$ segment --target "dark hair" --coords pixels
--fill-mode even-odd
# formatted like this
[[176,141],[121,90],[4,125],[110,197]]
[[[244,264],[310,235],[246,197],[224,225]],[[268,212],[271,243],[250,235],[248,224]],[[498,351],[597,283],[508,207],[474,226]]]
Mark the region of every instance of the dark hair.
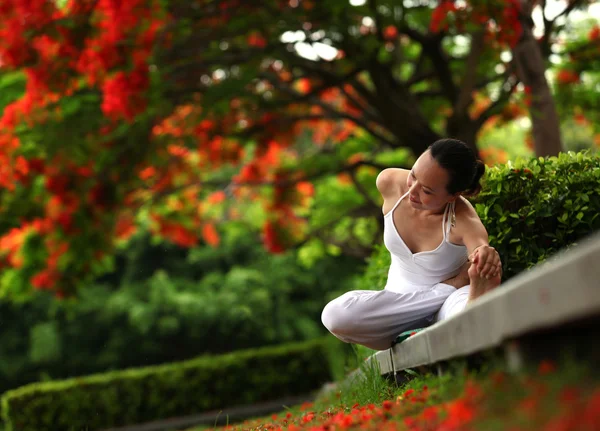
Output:
[[471,196],[478,194],[481,189],[480,180],[485,171],[485,164],[476,158],[475,152],[462,141],[457,139],[446,138],[438,140],[429,146],[428,150],[432,156],[442,168],[446,169],[449,174],[450,179],[446,187],[449,194],[460,193]]

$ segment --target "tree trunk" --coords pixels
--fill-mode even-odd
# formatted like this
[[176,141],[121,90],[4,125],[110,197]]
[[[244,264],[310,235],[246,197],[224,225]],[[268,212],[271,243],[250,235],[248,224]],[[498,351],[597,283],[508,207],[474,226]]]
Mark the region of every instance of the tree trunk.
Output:
[[473,101],[472,95],[476,88],[477,76],[477,68],[480,60],[485,48],[484,35],[483,31],[479,29],[471,33],[471,47],[467,59],[465,67],[465,72],[461,80],[458,94],[453,105],[453,115],[448,119],[447,130],[449,137],[453,137],[461,140],[467,144],[475,153],[479,158],[479,152],[476,143],[479,126],[470,116],[468,110]]
[[369,68],[369,73],[372,80],[379,103],[375,107],[382,119],[383,124],[395,137],[399,146],[405,146],[411,149],[416,157],[420,156],[428,146],[441,137],[431,128],[428,118],[424,117],[419,108],[418,101],[403,85],[396,81],[388,68],[379,64],[374,61]]
[[560,133],[559,120],[555,105],[553,96],[545,76],[546,66],[540,48],[532,32],[532,20],[530,19],[532,6],[531,2],[522,0],[521,18],[523,29],[523,34],[521,40],[513,49],[513,54],[519,80],[530,89],[531,102],[530,109],[535,152],[537,156],[551,156],[556,155],[563,150]]
[[458,139],[464,142],[474,151],[475,155],[479,158],[479,151],[477,145],[477,133],[479,130],[479,126],[467,116],[461,119],[455,118],[453,122],[449,122],[447,127],[448,137]]

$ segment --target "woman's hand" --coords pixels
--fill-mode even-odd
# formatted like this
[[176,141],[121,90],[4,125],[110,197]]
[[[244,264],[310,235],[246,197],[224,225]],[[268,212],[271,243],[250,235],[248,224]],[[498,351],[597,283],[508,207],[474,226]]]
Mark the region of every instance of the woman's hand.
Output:
[[481,245],[474,250],[469,257],[469,261],[476,266],[479,275],[487,279],[493,278],[502,274],[502,266],[498,252],[492,247],[488,245]]

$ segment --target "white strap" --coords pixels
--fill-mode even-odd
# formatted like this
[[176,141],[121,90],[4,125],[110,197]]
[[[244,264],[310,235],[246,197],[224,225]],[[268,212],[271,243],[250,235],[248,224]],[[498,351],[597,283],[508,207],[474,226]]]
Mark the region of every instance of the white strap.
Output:
[[455,200],[448,205],[444,214],[444,221],[445,225],[444,234],[444,240],[449,235],[451,227],[455,226]]
[[409,191],[408,190],[405,194],[400,197],[391,210],[384,215],[384,217],[386,217],[394,212],[394,211],[398,206],[403,199],[408,195]]

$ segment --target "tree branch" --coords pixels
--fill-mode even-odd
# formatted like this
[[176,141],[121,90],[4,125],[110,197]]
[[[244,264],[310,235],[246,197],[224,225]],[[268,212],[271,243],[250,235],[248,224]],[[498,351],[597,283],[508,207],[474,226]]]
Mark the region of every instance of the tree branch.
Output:
[[418,58],[413,72],[411,76],[404,83],[409,87],[425,79],[431,78],[435,76],[435,71],[424,72],[423,70],[425,62],[425,57],[424,50],[422,48]]
[[385,41],[383,34],[381,22],[381,18],[377,10],[377,4],[376,0],[368,0],[368,5],[373,15],[373,17],[375,28],[376,33],[378,38],[381,43],[384,43]]
[[458,96],[458,90],[454,82],[450,68],[441,44],[441,39],[439,35],[435,38],[431,38],[423,44],[423,48],[432,61],[435,71],[439,77],[443,92],[448,101],[454,106]]
[[444,96],[441,90],[435,90],[431,89],[429,90],[417,91],[413,93],[415,97],[419,100],[426,99],[424,98],[444,97]]
[[564,16],[568,16],[573,10],[585,2],[582,0],[573,0],[569,1],[566,7],[553,19],[549,20],[545,14],[546,0],[542,0],[541,4],[544,26],[544,33],[540,41],[540,47],[545,59],[551,54],[551,48],[550,37],[556,23],[557,19],[558,19]]
[[506,102],[510,98],[519,82],[520,81],[511,74],[507,73],[506,78],[502,86],[503,89],[511,80],[513,80],[508,90],[503,91],[497,99],[485,109],[475,121],[478,128],[482,126],[488,119],[497,113],[498,108]]
[[484,35],[483,31],[479,30],[471,33],[471,48],[465,66],[465,72],[460,87],[460,91],[454,105],[453,116],[462,117],[466,115],[466,111],[472,100],[472,94],[476,86],[477,70],[477,66],[484,50]]
[[[371,161],[360,160],[354,163],[343,166],[337,169],[316,172],[293,179],[277,180],[270,181],[264,180],[254,181],[236,182],[224,180],[211,180],[201,181],[170,188],[153,194],[145,203],[153,203],[166,196],[183,191],[191,187],[205,187],[223,190],[227,190],[238,187],[289,187],[302,182],[311,182],[327,175],[335,175],[346,172],[351,173],[362,166],[370,166],[382,170],[388,167]],[[151,191],[152,186],[148,186],[145,190]]]
[[429,39],[426,35],[421,33],[417,30],[414,29],[404,21],[400,27],[399,27],[398,31],[408,36],[412,39],[418,42],[422,45],[428,43]]
[[372,217],[377,214],[372,207],[363,205],[354,208],[347,212],[342,213],[337,217],[318,227],[309,232],[303,240],[293,245],[296,248],[301,247],[312,239],[317,238],[329,244],[335,245],[345,250],[344,253],[362,258],[366,257],[370,252],[362,247],[358,248],[349,246],[347,243],[343,243],[325,237],[326,235],[326,231],[334,226],[346,217],[352,217],[356,218],[361,217]]
[[[334,108],[330,105],[315,97],[314,97],[309,101],[313,104],[320,107],[325,111],[334,116],[334,118],[345,119],[351,121],[368,132],[383,143],[390,146],[395,147],[395,142],[391,140],[384,135],[378,132],[365,120],[345,112],[339,111]],[[294,96],[298,95],[291,89],[279,85],[280,90]]]

